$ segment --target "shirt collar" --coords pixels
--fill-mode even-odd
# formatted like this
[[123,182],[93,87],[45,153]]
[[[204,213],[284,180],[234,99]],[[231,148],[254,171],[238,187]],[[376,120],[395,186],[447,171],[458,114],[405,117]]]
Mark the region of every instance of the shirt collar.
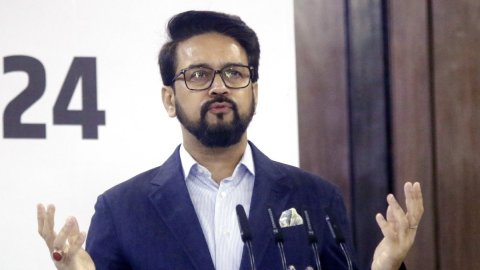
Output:
[[[185,180],[186,179],[190,172],[193,166],[197,164],[197,163],[193,158],[186,150],[183,144],[180,147],[180,153],[179,151],[181,163],[184,175]],[[241,164],[245,166],[249,172],[253,175],[255,175],[254,161],[253,160],[252,150],[249,144],[248,142],[244,153],[239,163],[236,167]]]

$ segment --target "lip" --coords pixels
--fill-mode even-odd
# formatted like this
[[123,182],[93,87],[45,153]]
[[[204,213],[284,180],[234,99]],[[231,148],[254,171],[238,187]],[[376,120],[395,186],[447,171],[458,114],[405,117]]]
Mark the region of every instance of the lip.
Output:
[[216,103],[212,103],[208,108],[209,108],[209,112],[216,114],[226,113],[231,111],[232,110],[232,106],[230,103],[226,102],[214,102]]

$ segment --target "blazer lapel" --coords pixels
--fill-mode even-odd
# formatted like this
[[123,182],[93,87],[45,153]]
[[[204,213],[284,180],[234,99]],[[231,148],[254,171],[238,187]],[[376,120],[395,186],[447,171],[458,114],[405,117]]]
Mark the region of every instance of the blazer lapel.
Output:
[[182,246],[195,268],[196,269],[209,269],[214,270],[214,268],[206,241],[186,186],[181,165],[178,146],[176,150],[173,154],[160,168],[158,173],[151,182],[154,186],[153,191],[150,195],[150,199],[160,216],[176,239],[178,244]]
[[[283,172],[277,169],[275,163],[262,153],[251,143],[250,144],[252,149],[255,167],[255,180],[249,216],[249,222],[252,229],[253,239],[253,251],[257,266],[260,265],[269,244],[273,240],[272,228],[267,209],[270,207],[277,215],[283,211],[289,200],[292,188],[293,188]],[[241,269],[250,269],[250,265],[246,249],[244,249],[242,258]]]

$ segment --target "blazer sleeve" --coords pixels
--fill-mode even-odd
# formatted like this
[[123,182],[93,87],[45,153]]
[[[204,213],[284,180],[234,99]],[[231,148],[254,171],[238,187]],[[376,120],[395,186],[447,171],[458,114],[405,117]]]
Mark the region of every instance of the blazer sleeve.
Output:
[[95,213],[92,218],[87,238],[86,249],[92,258],[95,264],[97,270],[130,270],[132,269],[123,255],[122,249],[112,216],[107,201],[103,195],[100,195],[97,200],[95,207]]

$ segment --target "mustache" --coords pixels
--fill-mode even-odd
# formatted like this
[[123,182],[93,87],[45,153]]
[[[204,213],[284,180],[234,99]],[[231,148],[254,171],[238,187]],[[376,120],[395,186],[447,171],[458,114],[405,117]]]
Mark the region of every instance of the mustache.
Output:
[[208,111],[210,106],[214,103],[222,103],[220,102],[229,103],[231,106],[233,111],[236,112],[237,112],[237,106],[235,102],[227,97],[222,95],[218,95],[220,96],[215,96],[213,99],[206,102],[202,105],[201,110],[201,117],[203,118],[206,114]]

